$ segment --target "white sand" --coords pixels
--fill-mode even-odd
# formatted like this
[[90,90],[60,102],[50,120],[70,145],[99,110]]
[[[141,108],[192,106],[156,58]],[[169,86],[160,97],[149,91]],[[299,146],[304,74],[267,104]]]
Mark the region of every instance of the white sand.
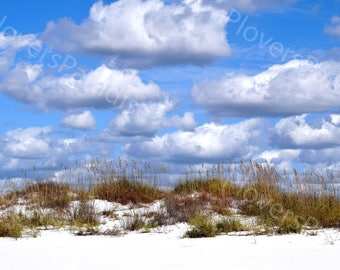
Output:
[[9,239],[0,239],[0,269],[6,270],[13,269],[55,270],[70,269],[74,270],[121,269],[187,269],[259,269],[263,270],[284,269],[339,269],[340,235],[336,230],[319,231],[317,236],[296,235],[276,236],[222,236],[206,239],[183,239],[179,237],[186,228],[178,226],[168,233],[151,233],[147,234],[133,233],[120,237],[94,236],[79,237],[66,232],[54,231],[45,231],[37,238],[15,240]]

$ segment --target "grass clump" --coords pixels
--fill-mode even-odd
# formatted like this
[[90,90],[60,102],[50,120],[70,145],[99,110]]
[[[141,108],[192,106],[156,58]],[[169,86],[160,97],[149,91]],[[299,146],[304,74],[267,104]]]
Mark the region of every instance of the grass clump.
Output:
[[28,215],[24,215],[21,213],[19,213],[21,223],[24,226],[31,229],[36,230],[41,228],[45,229],[52,228],[59,228],[65,225],[66,225],[66,221],[64,217],[58,213],[54,212],[44,212],[41,210],[37,209]]
[[138,214],[134,214],[130,217],[126,217],[123,222],[123,228],[128,231],[137,231],[146,227],[147,227],[147,222],[145,218]]
[[240,206],[241,212],[246,215],[259,217],[258,218],[262,224],[278,228],[277,232],[281,234],[292,233],[300,233],[303,228],[312,229],[323,227],[323,228],[332,227],[340,228],[340,200],[338,197],[329,195],[324,193],[315,194],[309,193],[303,193],[280,190],[279,188],[274,189],[272,193],[270,193],[257,185],[252,187],[252,191],[247,193],[257,194],[251,199],[245,199]]
[[[44,208],[63,209],[67,208],[72,199],[72,194],[76,194],[76,191],[72,189],[66,184],[57,183],[49,181],[44,182],[34,183],[29,183],[27,187],[20,191],[15,192],[17,198],[22,198],[26,199],[31,203],[35,203]],[[8,196],[13,196],[12,194]]]
[[[206,180],[195,180],[182,182],[175,186],[173,193],[186,198],[190,196],[194,199],[194,203],[198,205],[204,211],[207,207],[211,210],[222,215],[230,215],[230,204],[237,196],[240,191],[240,187],[228,181],[223,180],[218,178],[213,178]],[[199,210],[195,208],[195,213],[199,212]],[[188,221],[185,219],[181,221]],[[189,216],[189,218],[193,215]]]
[[190,220],[189,224],[193,226],[193,228],[186,232],[184,236],[184,237],[191,238],[201,238],[214,237],[216,236],[218,232],[214,223],[210,217],[203,215],[196,215],[195,217]]
[[238,232],[246,230],[245,226],[236,218],[225,218],[221,220],[215,222],[210,216],[204,215],[197,215],[193,218],[188,223],[194,227],[185,233],[184,237],[193,238],[197,238],[214,237],[223,233]]
[[280,234],[286,234],[297,233],[301,233],[303,227],[300,221],[292,214],[285,217],[281,220],[277,229],[276,230],[277,233]]
[[232,183],[221,179],[214,178],[207,180],[191,180],[193,181],[188,180],[179,184],[174,187],[174,192],[178,194],[191,194],[196,192],[199,193],[206,193],[216,197],[225,199],[226,198],[231,198],[238,193],[239,187]]
[[199,214],[206,209],[206,202],[199,197],[185,196],[174,195],[170,195],[165,198],[164,203],[165,212],[168,224],[167,225],[175,224],[179,222],[188,222],[195,216]]
[[216,223],[216,229],[219,234],[222,233],[238,232],[247,230],[246,229],[246,228],[238,219],[234,218],[224,218]]
[[75,203],[68,212],[68,224],[71,225],[73,231],[75,228],[75,235],[80,236],[98,235],[98,230],[97,226],[99,226],[99,216],[96,211],[94,204],[90,201],[82,199],[82,200],[75,202]]
[[106,181],[94,187],[92,191],[93,194],[96,198],[114,202],[118,202],[123,204],[127,204],[131,203],[135,204],[142,203],[149,203],[161,198],[163,194],[159,189],[151,185],[134,181],[134,182],[129,181],[126,179],[122,179],[115,181]]
[[7,213],[6,215],[2,215],[0,218],[0,237],[8,237],[17,239],[21,237],[22,237],[23,232],[24,230],[24,226],[23,226],[19,216],[17,214],[13,213]]
[[97,213],[94,205],[92,202],[85,200],[79,200],[69,211],[69,221],[71,225],[75,225],[80,227],[85,225],[88,226],[92,227],[100,225],[99,224],[99,217]]

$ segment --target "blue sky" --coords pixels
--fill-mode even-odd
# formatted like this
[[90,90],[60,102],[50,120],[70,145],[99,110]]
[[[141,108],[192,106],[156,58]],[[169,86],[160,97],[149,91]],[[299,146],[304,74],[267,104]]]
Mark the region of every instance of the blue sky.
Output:
[[256,0],[227,0],[219,1],[197,0],[172,1],[148,0],[93,1],[89,0],[32,1],[4,0],[0,13],[0,177],[20,177],[21,171],[58,171],[60,164],[72,164],[76,161],[86,161],[94,158],[109,159],[119,157],[169,163],[175,167],[182,164],[212,164],[225,161],[236,163],[241,160],[266,161],[280,169],[289,167],[339,170],[340,164],[340,1]]

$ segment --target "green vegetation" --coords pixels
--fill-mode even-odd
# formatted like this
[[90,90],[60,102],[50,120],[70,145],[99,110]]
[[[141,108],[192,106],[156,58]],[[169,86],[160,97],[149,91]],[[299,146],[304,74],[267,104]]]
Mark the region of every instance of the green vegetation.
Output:
[[184,237],[192,238],[213,237],[220,234],[224,233],[235,232],[245,231],[246,227],[236,218],[225,218],[219,221],[214,221],[210,216],[204,215],[197,215],[189,221],[189,224],[193,226],[193,228],[185,233]]
[[[56,228],[67,228],[79,235],[97,234],[103,218],[107,220],[119,220],[114,210],[105,210],[101,213],[96,212],[94,200],[103,200],[122,204],[134,209],[159,200],[160,208],[147,213],[133,215],[123,220],[122,228],[112,228],[103,233],[107,235],[121,235],[121,230],[130,231],[134,230],[148,232],[154,227],[185,222],[193,227],[184,236],[193,238],[200,237],[212,237],[220,234],[247,230],[254,233],[259,230],[278,234],[299,233],[303,230],[330,227],[340,228],[340,198],[335,186],[336,178],[332,175],[322,176],[315,173],[300,175],[295,171],[290,175],[286,174],[281,175],[272,167],[267,164],[259,164],[254,162],[244,163],[224,169],[221,164],[207,172],[206,178],[193,173],[193,177],[187,176],[185,181],[179,183],[171,190],[163,191],[156,185],[158,173],[150,174],[152,167],[143,164],[145,171],[135,162],[124,162],[120,160],[116,165],[112,163],[101,163],[97,160],[89,164],[95,178],[92,185],[80,185],[75,188],[68,184],[49,181],[29,183],[24,187],[14,189],[0,197],[0,237],[20,238],[24,235],[37,236],[40,230]],[[257,222],[251,227],[245,227],[242,222],[242,217],[253,217]],[[235,218],[234,211],[241,215]],[[161,166],[163,172],[167,171]]]
[[2,215],[0,219],[0,237],[4,237],[19,238],[22,236],[24,228],[20,220],[19,216],[14,214],[15,213],[7,213],[6,215]]
[[185,233],[184,237],[193,238],[213,237],[217,235],[217,230],[215,225],[211,218],[211,217],[203,215],[197,215],[189,221],[189,224],[193,226],[193,228]]

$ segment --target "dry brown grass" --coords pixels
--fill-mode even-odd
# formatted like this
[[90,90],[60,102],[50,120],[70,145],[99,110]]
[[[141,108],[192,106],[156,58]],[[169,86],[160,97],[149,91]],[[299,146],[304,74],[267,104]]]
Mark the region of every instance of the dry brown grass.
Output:
[[[231,215],[230,207],[236,205],[243,215],[257,217],[261,225],[270,230],[281,234],[300,232],[303,228],[340,227],[340,198],[335,187],[336,177],[331,174],[325,176],[314,173],[300,175],[294,169],[292,174],[280,174],[268,164],[261,164],[254,162],[241,162],[234,172],[219,165],[211,173],[207,173],[207,179],[197,179],[195,174],[190,178],[187,174],[187,180],[176,185],[173,190],[162,191],[155,185],[158,172],[149,176],[154,167],[143,165],[146,171],[142,172],[142,166],[134,162],[101,163],[95,160],[90,166],[94,176],[99,178],[93,180],[94,185],[90,188],[82,186],[73,189],[69,185],[48,181],[35,183],[31,182],[25,187],[8,193],[0,198],[1,211],[18,204],[26,204],[31,214],[9,214],[0,216],[0,236],[20,237],[24,229],[35,229],[64,226],[86,227],[85,234],[95,232],[95,228],[99,223],[94,207],[91,203],[93,199],[100,199],[123,204],[142,204],[151,203],[157,200],[162,200],[162,206],[160,211],[154,212],[148,217],[136,217],[130,221],[131,229],[159,225],[167,225],[182,222],[201,222],[202,231],[212,224],[202,217],[216,213],[226,216]],[[227,231],[231,228],[237,229],[237,223],[228,223],[213,225],[216,234],[222,229]],[[226,174],[234,176],[233,180],[238,181],[238,185],[221,177]],[[72,201],[78,201],[77,207],[71,210],[70,206]],[[146,175],[153,181],[142,180]],[[46,213],[45,209],[52,210]]]
[[28,204],[36,204],[43,208],[53,208],[64,209],[68,207],[71,200],[76,197],[76,190],[73,189],[66,184],[61,184],[48,181],[35,183],[31,182],[23,189],[11,192],[3,197],[3,200],[12,203],[16,203],[19,198],[22,200],[26,200]]
[[135,204],[144,203],[149,203],[161,198],[164,196],[164,192],[161,191],[157,188],[152,185],[146,183],[142,183],[134,181],[133,182],[126,179],[115,180],[107,181],[97,185],[93,188],[91,192],[95,198],[109,201],[114,202],[118,202],[123,204],[127,204],[131,203]]

